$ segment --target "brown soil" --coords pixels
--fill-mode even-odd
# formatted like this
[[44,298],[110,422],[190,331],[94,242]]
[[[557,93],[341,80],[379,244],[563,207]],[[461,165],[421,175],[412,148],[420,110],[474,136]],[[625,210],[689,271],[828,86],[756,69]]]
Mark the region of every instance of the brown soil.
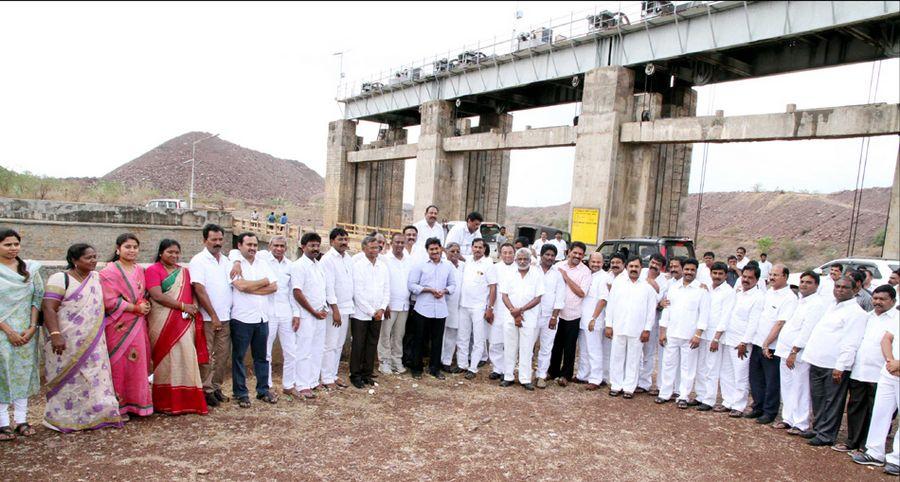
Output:
[[[806,445],[804,441],[744,419],[735,420],[721,414],[677,410],[671,403],[658,407],[647,394],[629,400],[608,397],[604,391],[588,392],[576,385],[526,392],[520,387],[501,388],[481,375],[472,383],[455,374],[443,382],[427,377],[416,381],[406,374],[399,376],[380,375],[374,395],[354,388],[324,393],[310,403],[283,398],[274,406],[255,401],[250,409],[241,409],[229,401],[206,416],[155,416],[129,422],[125,428],[64,435],[40,427],[36,436],[0,445],[0,465],[5,480],[231,480],[266,479],[289,480],[455,480],[477,479],[589,480],[616,479],[725,480],[739,477],[745,480],[890,480],[880,469],[854,465],[845,454]],[[39,421],[44,406],[36,396],[29,412],[31,421]]]

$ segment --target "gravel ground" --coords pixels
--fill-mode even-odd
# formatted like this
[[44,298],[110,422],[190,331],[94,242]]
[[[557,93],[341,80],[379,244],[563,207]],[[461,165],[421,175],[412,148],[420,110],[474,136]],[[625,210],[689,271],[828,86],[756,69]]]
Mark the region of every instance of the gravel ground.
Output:
[[[501,388],[481,375],[474,382],[452,374],[443,382],[427,376],[417,381],[406,375],[378,377],[374,393],[353,388],[320,393],[317,399],[307,402],[282,397],[275,406],[255,401],[250,409],[240,409],[230,401],[205,416],[155,416],[129,422],[125,428],[61,435],[39,426],[36,436],[0,445],[0,465],[4,480],[246,480],[250,478],[289,480],[411,480],[522,479],[543,480],[660,479],[681,480],[741,478],[755,480],[890,480],[880,469],[854,465],[847,455],[806,445],[804,441],[749,420],[728,418],[725,414],[677,410],[672,403],[657,407],[650,396],[640,395],[631,400],[607,397],[605,389],[591,393],[576,385],[527,392],[520,387]],[[41,419],[44,398],[34,397],[29,416],[33,422]]]

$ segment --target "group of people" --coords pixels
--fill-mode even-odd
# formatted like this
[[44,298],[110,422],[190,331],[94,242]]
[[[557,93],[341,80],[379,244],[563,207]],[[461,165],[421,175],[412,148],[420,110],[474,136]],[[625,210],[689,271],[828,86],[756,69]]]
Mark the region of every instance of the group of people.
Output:
[[[422,220],[388,237],[375,232],[363,239],[358,254],[350,255],[348,233],[339,227],[329,232],[329,250],[321,255],[322,238],[311,231],[301,238],[302,255],[293,263],[285,257],[286,239],[276,236],[263,251],[253,233],[239,233],[235,251],[223,253],[224,229],[211,224],[203,228],[204,247],[185,268],[179,266],[180,246],[171,239],[160,243],[156,263],[144,270],[136,262],[140,242],[130,233],[118,237],[114,259],[99,273],[94,272],[97,254],[89,245],[74,244],[68,252],[69,270],[52,275],[44,288],[36,263],[18,258],[19,236],[11,231],[0,233],[0,301],[12,314],[2,319],[4,368],[0,369],[0,437],[33,433],[24,417],[27,398],[38,390],[36,334],[40,311],[48,338],[43,353],[49,388],[44,424],[61,432],[121,424],[128,417],[153,413],[199,413],[228,400],[221,388],[230,363],[233,396],[241,407],[251,406],[244,357],[251,351],[257,400],[275,404],[279,397],[271,387],[271,352],[277,338],[284,357],[281,393],[302,399],[316,398],[315,391],[348,387],[337,375],[343,343],[350,337],[349,383],[358,388],[373,384],[379,373],[446,378],[445,373],[477,378],[481,366],[490,365],[488,378],[507,388],[517,383],[526,390],[573,383],[628,399],[647,392],[659,403],[747,418],[772,425],[811,443],[851,453],[854,461],[896,473],[900,445],[895,435],[893,452],[886,454],[886,439],[900,399],[896,271],[891,284],[869,289],[870,274],[833,264],[827,277],[804,271],[797,294],[787,285],[788,267],[749,259],[742,247],[723,264],[709,251],[699,260],[653,254],[646,268],[641,258],[615,252],[608,261],[579,242],[523,241],[499,243],[499,261],[494,263],[480,234],[481,214],[474,212],[446,233],[438,221],[438,207],[429,205]],[[848,440],[836,440],[846,404]],[[8,404],[13,403],[16,429],[9,428]],[[152,390],[146,381],[152,370]]]

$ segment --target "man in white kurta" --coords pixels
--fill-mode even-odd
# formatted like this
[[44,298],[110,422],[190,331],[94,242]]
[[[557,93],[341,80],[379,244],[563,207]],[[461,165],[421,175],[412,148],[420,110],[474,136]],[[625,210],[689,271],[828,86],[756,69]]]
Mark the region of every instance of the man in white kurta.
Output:
[[[578,348],[577,369],[574,382],[579,384],[588,383],[591,368],[587,338],[582,331],[592,317],[597,306],[597,300],[593,299],[588,302],[590,295],[590,284],[582,305],[582,312],[580,320],[577,344]],[[614,277],[611,272],[603,272],[604,258],[601,252],[594,252],[589,255],[587,265],[591,273],[591,283],[595,280],[597,272],[602,272],[606,281],[607,295]],[[603,372],[601,382],[606,379],[609,370],[604,363],[607,358],[608,352],[603,351],[608,349],[608,343],[605,343],[601,334],[601,346],[599,350],[603,357],[597,362]],[[601,308],[597,313],[601,330],[605,313]],[[599,290],[594,289],[594,293],[598,294]]]
[[663,368],[661,376],[660,393],[656,400],[657,403],[666,403],[673,395],[676,370],[680,375],[680,382],[678,392],[677,407],[685,409],[690,405],[689,400],[695,379],[697,362],[697,349],[700,344],[702,333],[707,327],[709,319],[710,299],[709,291],[695,279],[698,262],[694,258],[683,262],[683,274],[682,281],[671,286],[667,294],[669,305],[664,309],[660,322],[659,342],[663,349]]
[[469,213],[465,222],[456,224],[448,233],[446,237],[446,244],[453,243],[457,243],[460,247],[460,251],[463,256],[470,256],[472,253],[472,244],[474,240],[481,237],[480,226],[483,221],[482,215],[476,212]]
[[755,265],[741,270],[741,290],[736,292],[734,307],[729,317],[718,321],[715,338],[724,343],[722,363],[720,373],[720,386],[723,400],[721,405],[730,411],[729,416],[733,418],[741,418],[748,402],[749,386],[749,359],[752,333],[762,313],[765,297],[762,291],[757,286],[759,270]]
[[[584,350],[584,356],[587,360],[585,378],[578,378],[587,381],[586,390],[596,390],[603,383],[604,361],[603,344],[604,312],[608,301],[609,287],[611,282],[610,275],[602,270],[603,260],[602,253],[595,252],[590,255],[588,265],[592,272],[591,283],[586,295],[583,299],[582,310],[579,327],[580,350]],[[579,367],[579,372],[583,371]]]
[[362,240],[361,246],[364,256],[353,263],[354,299],[354,311],[350,318],[351,348],[349,364],[351,385],[359,389],[364,388],[364,385],[374,385],[373,374],[375,367],[381,324],[389,308],[391,291],[389,270],[381,259],[378,241],[373,236],[368,236]]
[[536,337],[540,339],[536,375],[537,380],[536,384],[537,388],[547,388],[546,379],[560,312],[564,305],[566,287],[559,272],[555,267],[556,247],[551,245],[544,245],[541,249],[538,268],[543,275],[544,283],[544,294],[542,295],[536,331]]
[[321,239],[316,233],[305,233],[301,239],[303,254],[300,258],[292,263],[291,284],[294,298],[300,307],[297,350],[297,386],[300,395],[306,398],[316,398],[312,390],[319,385],[325,341],[327,310],[325,273],[318,259]]
[[325,276],[326,290],[326,309],[329,313],[325,325],[325,337],[321,370],[321,382],[327,388],[346,388],[347,384],[338,377],[338,371],[341,353],[347,338],[350,323],[349,319],[354,307],[353,302],[352,256],[348,252],[349,235],[343,228],[334,228],[329,234],[331,248],[322,257],[320,262]]
[[393,233],[391,240],[391,252],[381,258],[388,269],[390,282],[390,298],[389,307],[390,315],[383,320],[378,343],[378,356],[380,363],[379,371],[384,374],[403,373],[405,369],[402,364],[403,342],[408,317],[410,293],[407,284],[412,265],[415,261],[412,255],[407,253],[405,249],[405,237],[399,233]]
[[457,335],[457,363],[460,369],[467,371],[465,379],[473,379],[478,372],[478,364],[482,357],[487,333],[485,319],[494,320],[494,303],[496,298],[497,278],[494,264],[490,258],[485,255],[486,242],[482,239],[478,239],[473,242],[473,256],[464,264],[462,280],[460,287],[459,324]]
[[504,379],[500,385],[504,387],[512,385],[515,379],[515,371],[518,367],[519,381],[527,390],[534,390],[532,383],[532,367],[537,319],[539,314],[541,297],[544,293],[544,280],[539,268],[532,268],[530,250],[526,248],[520,248],[515,255],[517,270],[504,278],[500,285],[501,297],[506,311],[504,331],[505,368]]
[[639,280],[641,265],[640,257],[630,258],[627,265],[627,276],[614,284],[609,294],[609,303],[606,310],[605,323],[605,337],[612,339],[610,363],[610,396],[617,396],[624,391],[624,398],[632,399],[638,383],[638,373],[642,357],[642,345],[650,340],[650,335],[656,316],[656,291],[645,281]]
[[[491,324],[485,319],[488,333],[489,359],[492,365],[492,372],[489,377],[492,380],[500,380],[505,372],[504,325],[508,318],[508,310],[506,310],[502,301],[502,297],[498,294],[494,307],[495,318]],[[494,265],[496,272],[498,290],[505,277],[512,275],[518,270],[515,261],[515,250],[511,245],[507,244],[500,248],[500,261]]]
[[[724,319],[730,317],[735,301],[735,290],[726,282],[727,272],[727,265],[721,262],[713,263],[709,273],[710,287],[710,308],[709,329],[702,332],[698,356],[697,378],[695,382],[695,391],[697,399],[700,403],[697,411],[705,411],[712,410],[717,401],[722,356],[721,343],[720,337],[716,339],[716,331],[711,327],[716,327]],[[724,406],[716,411],[725,411]]]
[[827,305],[823,297],[817,294],[819,276],[811,272],[801,275],[799,286],[800,298],[795,312],[781,330],[774,354],[780,358],[780,385],[782,404],[782,421],[773,426],[779,429],[788,429],[789,434],[798,435],[802,432],[808,430],[811,406],[809,376],[809,364],[802,360],[802,353],[812,331],[823,315]]
[[[651,257],[649,267],[641,270],[640,279],[646,281],[656,292],[657,303],[655,319],[650,335],[651,341],[643,344],[641,366],[639,372],[638,385],[634,393],[643,393],[648,392],[653,396],[658,395],[658,389],[651,390],[653,372],[661,366],[661,357],[658,342],[658,323],[661,316],[662,308],[659,304],[664,298],[669,285],[672,279],[669,274],[664,274],[667,266],[666,258],[655,252]],[[677,273],[680,279],[680,267]]]
[[460,252],[460,246],[454,242],[450,242],[445,248],[447,259],[454,267],[453,273],[455,278],[454,284],[457,288],[450,294],[446,296],[446,301],[448,314],[445,323],[442,344],[441,359],[442,369],[449,373],[459,373],[463,371],[459,366],[451,366],[454,353],[456,352],[459,324],[461,291],[459,288],[461,285],[465,263]]
[[552,244],[557,248],[558,252],[556,260],[559,261],[565,260],[567,256],[568,246],[566,242],[562,237],[562,233],[558,231],[557,232],[554,237],[554,239],[548,242]]
[[[433,237],[440,240],[442,246],[444,245],[445,233],[443,225],[437,221],[439,213],[438,207],[434,205],[429,205],[424,214],[424,218],[414,224],[414,226],[417,230],[417,237],[414,246],[422,253],[426,253],[425,247],[425,243],[428,239]],[[427,258],[427,254],[423,254],[423,261]]]

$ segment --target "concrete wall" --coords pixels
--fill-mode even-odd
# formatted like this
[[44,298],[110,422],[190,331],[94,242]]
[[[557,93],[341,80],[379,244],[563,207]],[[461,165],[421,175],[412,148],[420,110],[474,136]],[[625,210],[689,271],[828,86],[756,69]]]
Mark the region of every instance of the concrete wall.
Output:
[[894,179],[891,194],[891,203],[889,209],[887,227],[886,225],[885,240],[882,256],[889,259],[900,259],[900,153],[898,153],[898,158],[895,167]]
[[0,198],[0,218],[12,219],[72,222],[137,224],[146,225],[185,226],[201,227],[209,222],[225,226],[231,226],[232,218],[230,214],[223,211],[151,208],[135,206],[92,203],[81,203],[24,199]]

